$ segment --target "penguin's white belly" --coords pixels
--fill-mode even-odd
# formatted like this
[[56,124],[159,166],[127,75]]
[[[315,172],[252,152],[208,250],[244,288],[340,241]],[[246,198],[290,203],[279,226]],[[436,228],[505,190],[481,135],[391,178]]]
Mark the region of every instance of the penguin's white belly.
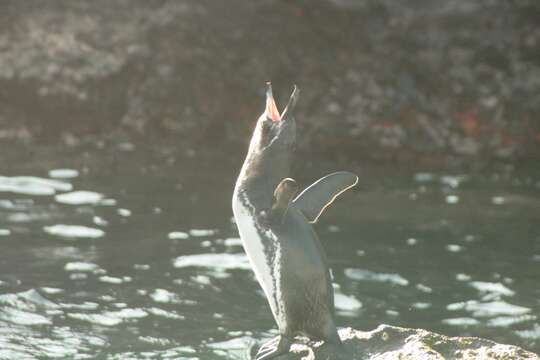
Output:
[[[278,324],[283,323],[282,314],[283,314],[282,303],[280,304],[281,293],[280,288],[280,267],[281,251],[279,243],[276,239],[274,233],[269,230],[264,233],[265,240],[262,237],[260,231],[255,224],[255,220],[249,208],[236,197],[233,206],[235,218],[243,244],[245,250],[257,279],[265,294],[270,306],[275,319]],[[264,248],[271,245],[272,249]]]

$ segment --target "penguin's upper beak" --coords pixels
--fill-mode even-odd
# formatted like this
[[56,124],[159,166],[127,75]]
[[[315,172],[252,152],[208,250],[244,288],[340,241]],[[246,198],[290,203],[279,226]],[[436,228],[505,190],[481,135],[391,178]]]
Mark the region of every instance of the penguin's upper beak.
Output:
[[270,82],[267,82],[266,101],[266,106],[265,113],[268,118],[275,122],[279,121],[281,120],[281,116],[274,100],[272,90],[272,86]]
[[295,84],[294,88],[288,103],[281,115],[274,100],[273,96],[271,83],[267,82],[266,100],[266,104],[265,115],[270,119],[275,122],[281,121],[283,119],[287,118],[289,114],[291,114],[296,104],[298,98],[299,90]]

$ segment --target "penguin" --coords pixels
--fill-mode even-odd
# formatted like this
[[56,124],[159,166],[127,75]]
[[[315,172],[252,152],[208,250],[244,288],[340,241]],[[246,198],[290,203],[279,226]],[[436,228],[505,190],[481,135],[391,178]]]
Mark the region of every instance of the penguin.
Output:
[[334,296],[331,275],[324,250],[312,226],[328,206],[341,194],[357,184],[359,177],[349,172],[337,172],[323,177],[298,194],[298,186],[295,180],[289,177],[290,164],[296,141],[296,124],[293,112],[299,96],[299,89],[295,86],[285,110],[280,114],[273,97],[271,84],[267,83],[265,110],[257,121],[249,146],[248,152],[235,185],[232,204],[234,216],[244,248],[259,283],[266,297],[279,330],[279,336],[261,346],[255,360],[268,360],[288,352],[295,336],[300,335],[337,346],[342,346],[335,323]]

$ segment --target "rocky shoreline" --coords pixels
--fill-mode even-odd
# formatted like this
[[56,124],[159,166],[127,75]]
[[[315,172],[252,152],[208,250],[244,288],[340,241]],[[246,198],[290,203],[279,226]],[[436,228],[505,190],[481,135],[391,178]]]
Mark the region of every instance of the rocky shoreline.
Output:
[[[340,335],[345,345],[353,354],[353,360],[388,360],[392,359],[409,360],[448,360],[452,359],[467,360],[538,360],[539,356],[515,346],[499,344],[489,340],[473,337],[449,337],[421,329],[411,329],[392,326],[383,324],[371,331],[366,332],[347,328],[340,330]],[[333,359],[337,356],[323,346],[318,347],[301,344],[294,344],[291,348],[291,354],[276,358],[280,360],[302,360]]]
[[497,2],[492,0],[448,2],[357,2],[333,0],[311,2],[271,0],[253,3],[233,1],[222,4],[206,0],[195,3],[171,1],[149,2],[138,0],[75,2],[64,0],[39,4],[23,1],[6,1],[0,7],[0,141],[32,144],[53,143],[76,146],[93,137],[127,138],[134,142],[168,142],[184,152],[196,152],[204,148],[244,149],[254,120],[263,107],[264,82],[273,80],[278,100],[284,101],[294,81],[303,89],[299,105],[300,151],[321,153],[332,159],[376,159],[437,162],[452,156],[468,163],[490,159],[538,159],[540,152],[540,56],[540,7],[536,1]]

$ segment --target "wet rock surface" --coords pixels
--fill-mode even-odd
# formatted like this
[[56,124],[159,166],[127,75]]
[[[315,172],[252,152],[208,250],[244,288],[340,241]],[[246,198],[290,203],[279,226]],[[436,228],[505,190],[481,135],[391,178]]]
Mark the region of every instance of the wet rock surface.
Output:
[[388,1],[283,1],[239,2],[115,1],[73,2],[64,0],[37,4],[25,1],[10,1],[0,4],[0,138],[29,144],[62,142],[68,146],[80,146],[96,138],[127,139],[144,144],[155,139],[173,144],[181,151],[192,153],[226,147],[232,151],[244,148],[254,120],[261,111],[265,80],[273,80],[278,100],[284,102],[294,81],[303,89],[299,107],[300,151],[318,152],[331,158],[424,159],[452,157],[477,159],[537,157],[540,153],[540,25],[540,7],[536,1],[435,1],[413,0],[399,3]]
[[[472,337],[449,337],[424,330],[403,328],[386,325],[381,325],[374,330],[367,332],[360,331],[349,328],[340,330],[340,335],[345,345],[352,353],[352,359],[359,360],[384,360],[388,359],[417,360],[443,360],[447,359],[476,360],[533,360],[540,359],[537,355],[512,345],[503,345],[484,339]],[[315,346],[310,347],[302,344],[294,344],[289,355],[277,357],[281,360],[312,359],[335,359],[336,355],[323,346],[319,347]]]

